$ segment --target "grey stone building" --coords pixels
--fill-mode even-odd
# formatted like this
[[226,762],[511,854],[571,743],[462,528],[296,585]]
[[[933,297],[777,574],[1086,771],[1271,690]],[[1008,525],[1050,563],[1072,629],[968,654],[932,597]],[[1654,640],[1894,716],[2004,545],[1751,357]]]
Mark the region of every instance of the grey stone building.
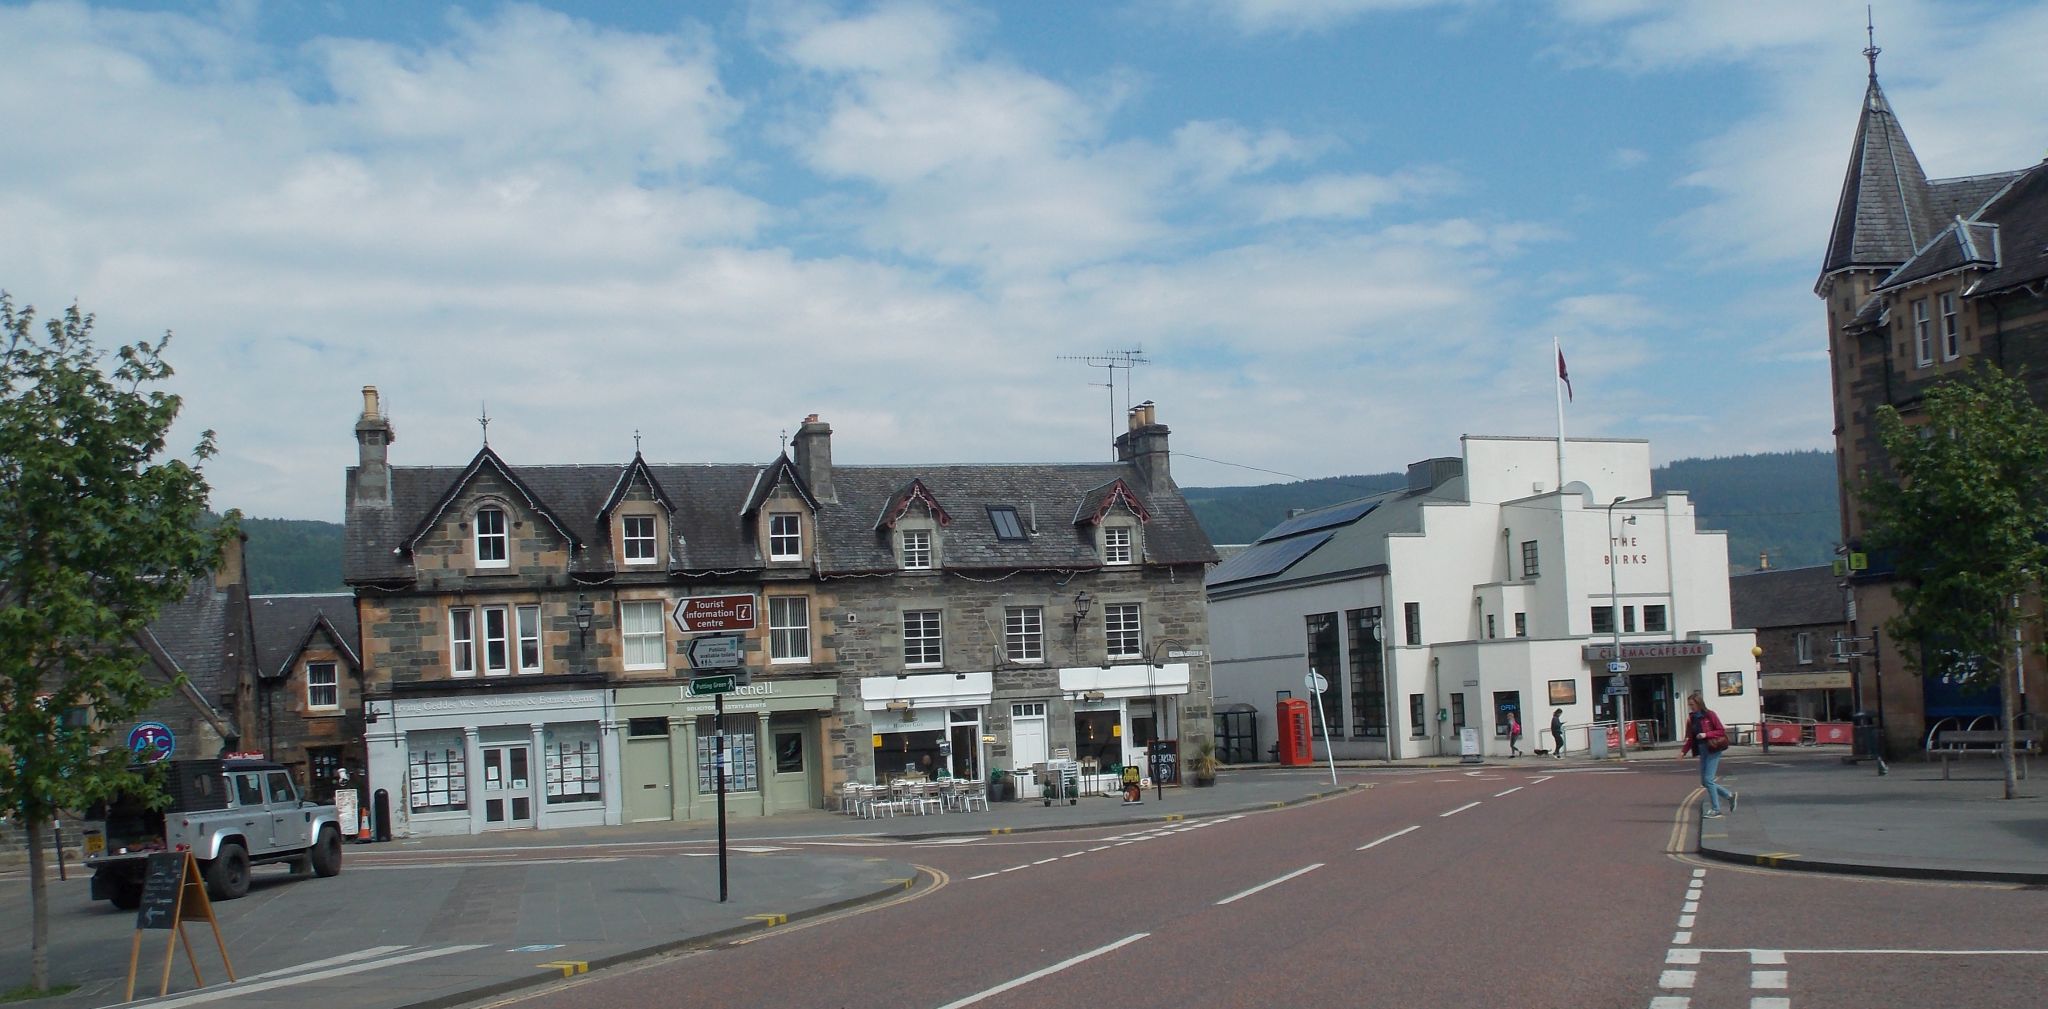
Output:
[[530,466],[509,463],[486,445],[465,467],[392,466],[392,426],[369,389],[355,430],[361,461],[349,471],[346,579],[354,590],[360,627],[371,789],[388,792],[400,834],[714,817],[714,699],[692,693],[691,635],[672,616],[682,600],[736,597],[753,612],[737,643],[750,683],[723,697],[730,813],[753,816],[829,805],[844,783],[886,780],[906,771],[980,778],[1069,755],[1105,776],[1160,738],[1170,751],[1211,734],[1202,571],[1215,555],[1170,477],[1167,429],[1142,405],[1118,443],[1120,462],[1102,464],[850,466],[833,462],[830,425],[808,417],[787,452],[764,465],[654,465],[637,453],[627,464]]

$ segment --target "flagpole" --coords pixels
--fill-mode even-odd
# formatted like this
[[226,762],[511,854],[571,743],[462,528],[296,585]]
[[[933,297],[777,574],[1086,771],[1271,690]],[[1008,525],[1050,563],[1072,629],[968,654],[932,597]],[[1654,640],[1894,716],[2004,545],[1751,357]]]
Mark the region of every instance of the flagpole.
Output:
[[1561,347],[1557,338],[1553,337],[1552,367],[1560,373],[1553,377],[1553,387],[1556,400],[1557,420],[1557,482],[1556,486],[1561,492],[1564,482],[1565,432],[1564,423],[1564,402]]

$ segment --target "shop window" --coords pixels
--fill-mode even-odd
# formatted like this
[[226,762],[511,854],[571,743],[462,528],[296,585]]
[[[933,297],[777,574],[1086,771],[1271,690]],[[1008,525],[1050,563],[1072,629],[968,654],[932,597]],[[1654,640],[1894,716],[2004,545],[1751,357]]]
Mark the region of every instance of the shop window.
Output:
[[461,729],[407,733],[408,783],[408,807],[414,813],[462,811],[467,809],[466,742]]
[[[726,787],[728,791],[755,791],[759,789],[758,737],[752,728],[728,729],[726,733],[727,749]],[[696,762],[698,791],[701,796],[716,793],[717,784],[715,723],[712,716],[702,716],[697,719]]]
[[1669,630],[1667,606],[1660,604],[1653,604],[1643,606],[1643,629],[1648,632],[1665,632]]
[[547,805],[602,801],[601,753],[596,722],[549,725],[544,732],[544,765]]
[[339,773],[342,767],[342,747],[308,747],[307,752],[309,781],[308,798],[320,803],[330,803],[339,784]]
[[1604,605],[1591,607],[1591,631],[1596,634],[1607,633],[1611,634],[1614,630],[1614,608],[1610,605]]

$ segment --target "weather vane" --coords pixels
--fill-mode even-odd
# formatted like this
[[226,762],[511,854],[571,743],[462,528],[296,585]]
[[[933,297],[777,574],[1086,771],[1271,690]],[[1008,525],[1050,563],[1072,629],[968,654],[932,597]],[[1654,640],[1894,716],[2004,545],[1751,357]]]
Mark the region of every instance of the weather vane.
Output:
[[488,427],[491,419],[488,414],[487,402],[480,403],[480,415],[477,419],[482,429],[483,445],[488,448]]
[[641,442],[642,438],[640,430],[636,428],[633,435],[633,439],[635,444],[635,452],[637,458],[641,453]]

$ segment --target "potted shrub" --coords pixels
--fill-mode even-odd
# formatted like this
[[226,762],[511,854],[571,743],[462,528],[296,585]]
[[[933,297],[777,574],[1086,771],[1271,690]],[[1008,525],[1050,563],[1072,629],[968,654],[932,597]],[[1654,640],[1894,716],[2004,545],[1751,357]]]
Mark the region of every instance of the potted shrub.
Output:
[[1218,768],[1220,764],[1215,743],[1211,740],[1203,740],[1196,745],[1195,751],[1190,761],[1194,782],[1197,787],[1209,787],[1214,785]]

